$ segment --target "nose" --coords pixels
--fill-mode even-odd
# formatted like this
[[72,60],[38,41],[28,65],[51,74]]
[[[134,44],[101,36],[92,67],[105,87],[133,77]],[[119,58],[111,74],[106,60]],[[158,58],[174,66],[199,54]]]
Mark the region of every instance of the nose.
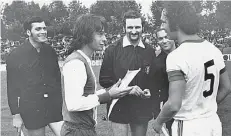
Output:
[[164,38],[163,39],[163,43],[167,43],[168,41],[168,39]]
[[106,42],[107,40],[105,35],[103,35],[102,38],[103,42]]
[[41,29],[41,33],[47,33],[47,30],[45,29]]
[[133,27],[131,32],[134,34],[138,31],[137,30],[135,27]]
[[164,29],[165,27],[165,23],[161,23],[160,29]]

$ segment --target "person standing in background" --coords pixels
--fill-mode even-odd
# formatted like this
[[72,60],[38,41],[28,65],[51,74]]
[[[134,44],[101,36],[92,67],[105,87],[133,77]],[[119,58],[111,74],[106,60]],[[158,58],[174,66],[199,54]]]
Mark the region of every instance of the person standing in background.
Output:
[[[161,109],[163,105],[168,99],[169,94],[168,91],[169,87],[168,76],[166,70],[166,63],[167,55],[171,52],[176,49],[175,43],[173,40],[169,40],[169,36],[167,34],[166,30],[163,28],[158,28],[155,33],[157,38],[157,43],[161,48],[161,52],[157,57],[156,64],[157,68],[155,76],[157,77],[155,82],[158,86],[158,90],[160,91],[160,109]],[[168,130],[171,135],[171,127],[173,120],[171,120],[166,123],[166,127]],[[158,112],[156,116],[159,114]]]
[[30,17],[23,25],[24,29],[28,37],[23,44],[12,51],[7,58],[6,62],[7,80],[7,92],[8,102],[11,112],[13,116],[13,126],[17,128],[20,132],[23,124],[25,127],[28,131],[28,136],[45,136],[45,126],[49,125],[49,126],[57,136],[60,136],[60,132],[62,123],[62,104],[61,81],[61,75],[58,62],[57,56],[55,50],[51,46],[46,44],[47,40],[47,30],[45,22],[42,18],[38,17]]

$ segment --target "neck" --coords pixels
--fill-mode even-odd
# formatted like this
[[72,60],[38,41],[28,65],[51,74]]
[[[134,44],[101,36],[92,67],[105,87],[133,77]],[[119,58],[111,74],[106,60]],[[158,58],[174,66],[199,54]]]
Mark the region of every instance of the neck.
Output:
[[91,57],[94,51],[86,45],[84,45],[82,49],[79,49],[83,52],[91,59]]
[[180,31],[178,31],[178,39],[177,37],[179,45],[183,42],[187,40],[200,40],[201,39],[197,34],[191,35],[187,35]]
[[138,45],[140,41],[140,38],[139,40],[132,42],[134,41],[129,40],[129,41],[134,47],[138,46]]
[[175,44],[170,50],[162,50],[167,54],[168,54],[172,52],[174,49],[175,51],[176,46],[175,48]]
[[40,47],[43,45],[40,43],[36,42],[31,38],[29,36],[29,41],[33,47],[38,51],[36,52],[40,52]]

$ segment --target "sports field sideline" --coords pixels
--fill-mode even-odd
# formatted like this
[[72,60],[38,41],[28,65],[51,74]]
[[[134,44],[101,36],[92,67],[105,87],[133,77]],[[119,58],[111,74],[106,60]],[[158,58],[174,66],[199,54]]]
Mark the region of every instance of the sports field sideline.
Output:
[[[11,116],[7,102],[6,87],[6,72],[3,67],[3,70],[1,70],[1,136],[16,136],[16,129],[12,127],[12,116]],[[219,113],[221,120],[223,124],[223,136],[231,136],[231,94],[223,103],[219,105],[218,113]],[[112,136],[111,130],[110,127],[110,123],[107,121],[103,121],[101,117],[106,115],[106,110],[105,105],[102,105],[98,107],[98,124],[96,129],[99,136]],[[147,135],[148,136],[154,136],[154,132],[151,127],[152,121],[150,121],[148,130]],[[100,66],[94,66],[93,68],[96,75],[98,78]],[[46,135],[49,136],[54,136],[50,131],[50,130],[48,127],[46,130]],[[231,71],[231,67],[229,67],[228,71]],[[118,134],[120,131],[121,130],[118,130]],[[99,84],[98,87],[99,88],[100,88]]]

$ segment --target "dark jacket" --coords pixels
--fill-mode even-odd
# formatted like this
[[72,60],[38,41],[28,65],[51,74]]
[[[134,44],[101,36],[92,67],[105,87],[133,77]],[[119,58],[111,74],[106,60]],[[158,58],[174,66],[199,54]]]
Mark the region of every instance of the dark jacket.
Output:
[[111,115],[114,116],[113,114],[119,110],[121,114],[126,111],[131,112],[130,116],[133,116],[134,113],[134,119],[137,116],[149,116],[152,111],[159,103],[158,97],[159,93],[156,87],[156,83],[154,81],[155,76],[153,75],[155,70],[155,60],[156,58],[154,50],[150,45],[143,43],[145,48],[137,46],[135,47],[131,45],[123,47],[123,38],[118,41],[112,45],[111,45],[106,49],[104,59],[100,71],[99,82],[102,87],[107,88],[111,86],[115,83],[121,78],[122,79],[125,75],[128,70],[136,70],[140,68],[142,69],[131,82],[129,85],[130,86],[138,85],[142,90],[146,89],[150,89],[151,95],[151,99],[143,99],[139,97],[131,95],[128,95],[124,97],[119,99],[119,100],[114,107]]
[[37,108],[38,110],[45,107],[52,107],[51,103],[57,103],[55,107],[61,110],[62,104],[61,81],[61,75],[58,62],[57,56],[54,49],[50,46],[46,44],[42,44],[39,54],[37,51],[31,44],[27,39],[22,45],[12,51],[7,58],[6,64],[7,76],[7,92],[8,102],[12,115],[17,114],[29,107]]

